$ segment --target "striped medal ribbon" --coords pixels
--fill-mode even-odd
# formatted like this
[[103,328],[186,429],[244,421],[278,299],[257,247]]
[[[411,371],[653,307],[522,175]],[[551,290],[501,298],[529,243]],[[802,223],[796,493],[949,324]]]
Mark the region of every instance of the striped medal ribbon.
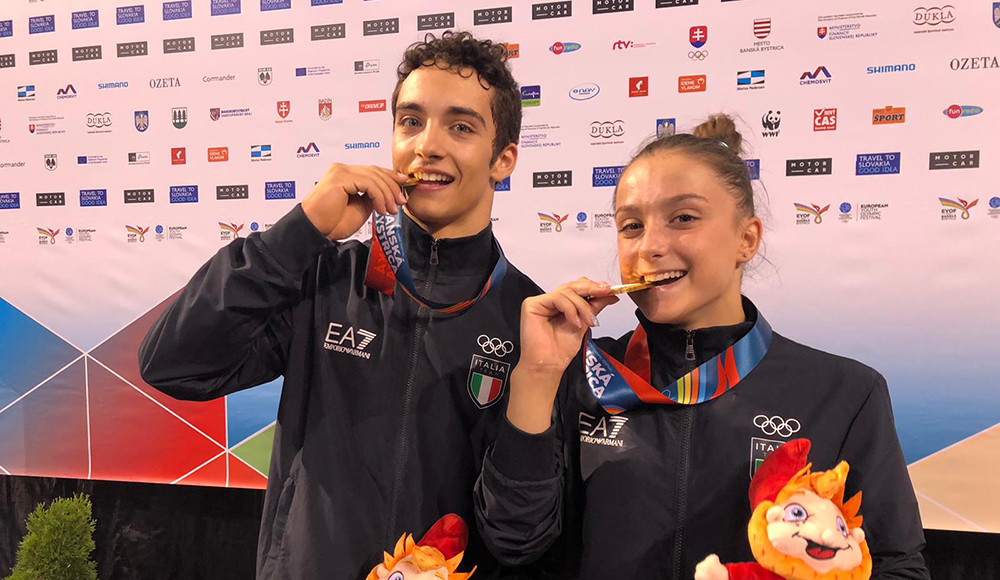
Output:
[[657,389],[650,384],[651,370],[647,335],[641,324],[637,326],[627,346],[624,364],[599,348],[588,335],[585,351],[585,370],[588,384],[601,406],[610,414],[618,414],[645,404],[670,404],[693,405],[712,400],[733,388],[756,367],[766,354],[772,340],[772,329],[763,316],[758,313],[757,321],[749,332],[734,344],[663,389]]

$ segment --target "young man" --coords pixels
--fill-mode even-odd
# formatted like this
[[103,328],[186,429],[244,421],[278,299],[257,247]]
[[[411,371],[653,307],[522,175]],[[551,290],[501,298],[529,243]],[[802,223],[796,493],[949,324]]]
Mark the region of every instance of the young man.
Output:
[[[147,335],[139,353],[143,379],[177,399],[206,400],[284,377],[258,553],[258,579],[362,578],[404,531],[420,535],[445,513],[454,512],[473,522],[472,489],[505,399],[508,373],[518,359],[519,312],[522,300],[540,290],[505,259],[489,227],[494,185],[514,171],[521,117],[519,89],[509,70],[503,46],[462,34],[447,33],[406,50],[393,97],[393,169],[333,164],[306,199],[266,232],[234,241],[203,266]],[[472,525],[465,561],[487,573],[496,566]],[[374,241],[335,243],[357,231],[376,212]],[[401,187],[410,175],[421,180],[406,196]]]

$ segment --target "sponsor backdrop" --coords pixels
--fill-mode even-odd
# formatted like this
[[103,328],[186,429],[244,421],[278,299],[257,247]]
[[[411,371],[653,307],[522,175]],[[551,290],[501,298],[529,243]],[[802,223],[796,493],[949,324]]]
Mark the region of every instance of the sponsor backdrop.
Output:
[[[988,485],[1000,451],[1000,362],[996,350],[1000,190],[997,185],[1000,70],[1000,4],[982,0],[935,6],[914,1],[892,3],[662,0],[483,1],[239,0],[74,2],[15,0],[0,11],[0,473],[260,488],[264,486],[281,380],[209,403],[176,402],[142,383],[135,354],[144,332],[197,267],[225,243],[266,229],[305,196],[330,162],[390,164],[391,119],[386,107],[401,50],[427,32],[457,27],[509,43],[525,109],[518,169],[496,194],[494,226],[511,260],[545,288],[582,275],[617,281],[610,193],[631,153],[653,134],[689,130],[710,112],[725,111],[739,118],[767,229],[764,256],[749,273],[744,287],[779,332],[799,341],[861,360],[888,377],[900,435],[928,527],[1000,531],[1000,507]],[[751,435],[782,441],[803,427],[795,417],[763,417],[747,429],[747,462],[753,454]],[[635,324],[628,301],[603,314],[601,330],[617,335]]]

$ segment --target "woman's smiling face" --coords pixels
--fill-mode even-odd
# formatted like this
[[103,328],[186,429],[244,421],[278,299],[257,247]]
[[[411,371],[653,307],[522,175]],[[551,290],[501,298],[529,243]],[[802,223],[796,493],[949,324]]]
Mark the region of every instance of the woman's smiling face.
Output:
[[622,176],[616,189],[615,218],[618,234],[619,265],[623,283],[667,277],[667,282],[652,289],[629,294],[645,316],[653,322],[679,325],[690,329],[737,323],[742,320],[730,320],[735,305],[739,306],[742,264],[752,258],[759,244],[761,224],[758,218],[742,215],[735,198],[715,172],[708,166],[681,152],[667,151],[642,157],[633,162]]

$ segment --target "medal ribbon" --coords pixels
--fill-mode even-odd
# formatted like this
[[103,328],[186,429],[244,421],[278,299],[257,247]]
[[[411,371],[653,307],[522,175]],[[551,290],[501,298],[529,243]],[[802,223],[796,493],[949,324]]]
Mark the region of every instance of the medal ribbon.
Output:
[[662,390],[658,390],[650,384],[651,370],[647,335],[641,324],[637,326],[627,346],[624,364],[599,348],[589,336],[586,341],[585,356],[585,368],[588,385],[603,408],[610,414],[619,414],[644,404],[671,404],[694,405],[716,398],[733,388],[755,368],[767,352],[772,340],[772,329],[763,316],[758,313],[757,321],[749,332],[738,341]]
[[474,298],[452,305],[433,302],[420,297],[416,291],[402,236],[402,207],[396,216],[373,214],[371,247],[364,284],[387,295],[393,295],[397,281],[405,293],[422,307],[446,314],[454,314],[469,308],[485,296],[489,290],[500,283],[506,273],[508,262],[494,237],[493,244],[499,255],[496,265],[482,289]]

